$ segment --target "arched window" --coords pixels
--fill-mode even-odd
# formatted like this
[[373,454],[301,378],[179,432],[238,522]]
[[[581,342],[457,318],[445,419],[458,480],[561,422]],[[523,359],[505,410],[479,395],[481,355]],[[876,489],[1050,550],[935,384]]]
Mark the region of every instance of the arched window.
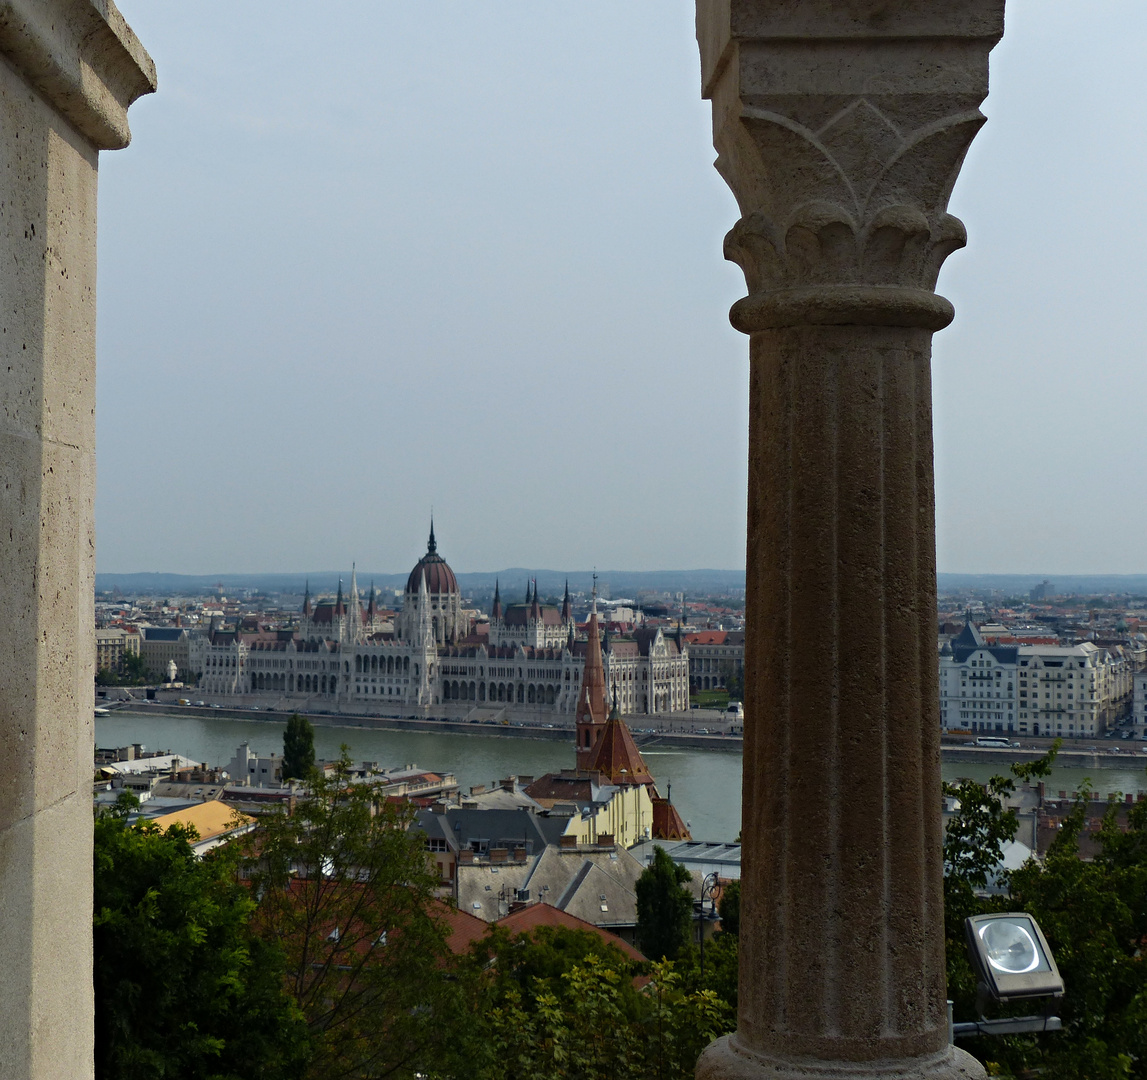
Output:
[[377,673],[379,669],[379,664],[377,655],[372,655],[370,663],[372,673]]
[[[403,661],[403,672],[405,675],[409,675],[410,669],[410,657],[405,657]],[[417,677],[417,664],[415,667],[415,674]]]
[[475,682],[471,681],[469,685],[469,700],[473,701],[476,700],[477,694],[477,690]]
[[332,694],[336,692],[337,684],[337,677],[332,675],[330,678],[330,691]]
[[533,684],[530,684],[528,689],[527,700],[528,704],[535,704],[535,688]]
[[483,682],[478,685],[478,699],[481,703],[486,701],[486,684]]
[[550,685],[546,687],[546,704],[553,705],[555,700],[555,690],[554,686]]
[[524,684],[518,684],[517,689],[517,703],[521,704],[524,703]]
[[355,661],[355,667],[356,673],[362,673],[362,657],[356,654]]

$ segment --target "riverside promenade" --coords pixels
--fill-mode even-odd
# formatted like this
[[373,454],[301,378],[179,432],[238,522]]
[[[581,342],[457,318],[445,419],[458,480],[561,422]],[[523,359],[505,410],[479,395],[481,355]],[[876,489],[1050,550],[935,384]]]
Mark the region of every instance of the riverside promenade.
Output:
[[[413,714],[380,716],[337,712],[303,712],[316,726],[494,736],[513,739],[532,739],[563,743],[572,742],[574,732],[572,720],[501,720],[493,710],[475,709],[466,717],[439,717]],[[694,710],[690,713],[627,717],[638,746],[742,753],[744,740],[740,734],[729,734],[729,727],[715,710]],[[1057,766],[1065,768],[1139,770],[1147,767],[1147,742],[1104,739],[1065,741],[1056,759]],[[283,723],[295,709],[217,707],[134,701],[109,705],[115,715],[199,717]],[[1010,763],[1036,761],[1052,745],[1048,739],[1037,743],[1025,741],[1022,747],[1000,748],[951,743],[942,744],[941,753],[944,764],[992,765],[1005,770]]]

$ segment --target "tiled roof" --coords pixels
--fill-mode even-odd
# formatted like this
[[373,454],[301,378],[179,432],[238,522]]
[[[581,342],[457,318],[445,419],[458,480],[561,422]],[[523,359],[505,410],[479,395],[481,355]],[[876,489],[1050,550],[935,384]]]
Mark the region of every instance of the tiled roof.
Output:
[[617,948],[634,961],[645,961],[644,955],[627,942],[592,923],[544,902],[534,902],[513,912],[499,920],[497,924],[516,934],[530,932],[540,926],[557,926],[596,934],[608,944]]
[[602,773],[609,783],[652,784],[653,778],[648,769],[625,722],[615,714],[608,720],[589,767]]

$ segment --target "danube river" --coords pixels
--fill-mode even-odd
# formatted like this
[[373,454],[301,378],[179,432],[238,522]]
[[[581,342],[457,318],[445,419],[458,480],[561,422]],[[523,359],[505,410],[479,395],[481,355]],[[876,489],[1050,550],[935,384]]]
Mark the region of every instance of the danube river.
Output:
[[[535,776],[573,766],[573,743],[497,736],[315,725],[316,756],[333,759],[344,742],[355,761],[376,761],[385,769],[414,763],[425,769],[456,774],[463,790],[513,774]],[[106,748],[140,742],[149,750],[167,750],[213,765],[227,766],[240,742],[249,742],[259,753],[281,752],[284,722],[229,719],[201,715],[142,715],[122,713],[96,719],[96,743]],[[697,840],[732,841],[740,830],[741,754],[724,751],[649,748],[642,751],[663,795],[671,788],[673,800]],[[1050,794],[1076,791],[1088,777],[1095,791],[1133,793],[1147,789],[1147,773],[1124,768],[1096,770],[1057,768],[1047,784]],[[982,781],[994,773],[1005,771],[1003,765],[944,763],[944,779],[968,777]]]

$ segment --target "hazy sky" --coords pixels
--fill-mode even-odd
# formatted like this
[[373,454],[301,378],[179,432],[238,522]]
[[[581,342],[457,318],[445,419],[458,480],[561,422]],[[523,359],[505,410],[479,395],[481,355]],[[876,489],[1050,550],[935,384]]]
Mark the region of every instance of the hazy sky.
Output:
[[[432,506],[442,552],[462,572],[510,567],[739,568],[744,560],[748,342],[727,325],[727,307],[745,292],[740,270],[721,259],[721,240],[737,213],[713,167],[708,104],[700,101],[691,3],[673,0],[421,4],[355,0],[336,4],[122,1],[122,10],[158,64],[160,91],[132,107],[133,146],[101,157],[97,528],[100,571],[300,571],[358,565],[381,571],[406,570],[420,555]],[[1008,33],[993,55],[989,123],[973,145],[951,207],[968,225],[969,248],[949,258],[939,289],[957,305],[957,322],[935,338],[939,568],[952,572],[1144,572],[1147,507],[1141,474],[1147,441],[1140,317],[1145,289],[1143,197],[1146,6],[1139,0],[1009,0]]]

